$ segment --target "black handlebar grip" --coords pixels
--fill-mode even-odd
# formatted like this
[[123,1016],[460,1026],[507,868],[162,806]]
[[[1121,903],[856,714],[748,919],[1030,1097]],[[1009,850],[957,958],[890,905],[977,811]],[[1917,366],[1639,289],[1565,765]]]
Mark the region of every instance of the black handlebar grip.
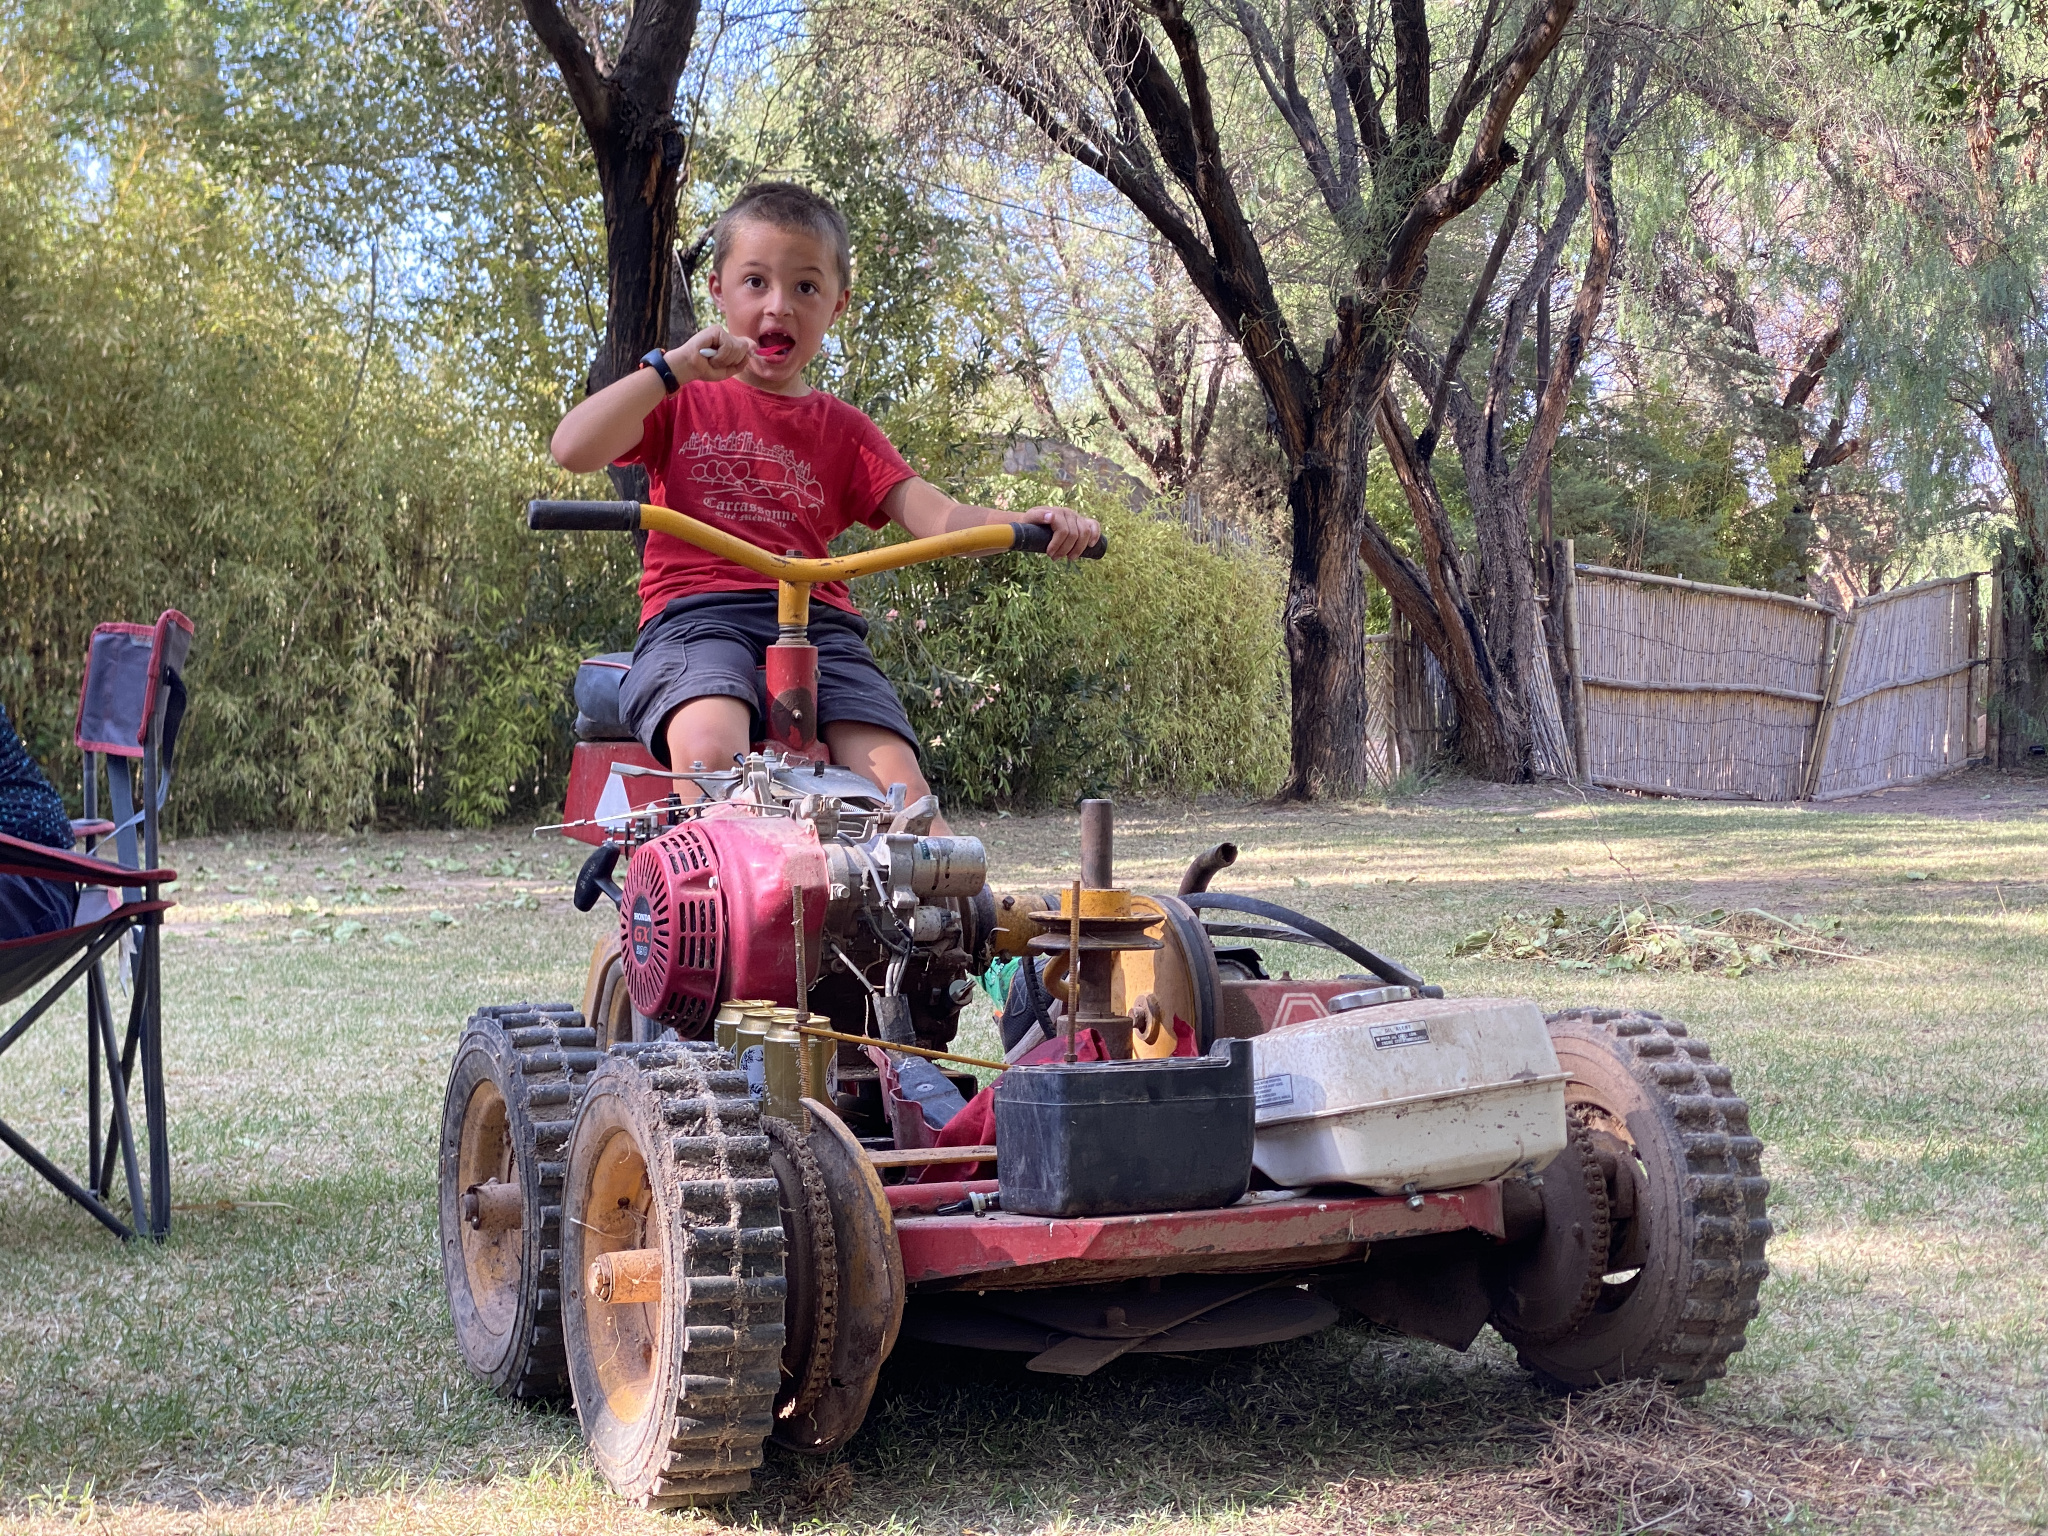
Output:
[[[1013,552],[1047,553],[1053,536],[1051,525],[1038,523],[1014,523]],[[1106,536],[1099,536],[1095,543],[1081,554],[1081,559],[1098,560],[1104,558],[1108,551],[1108,542]]]
[[610,501],[532,500],[528,504],[527,525],[533,530],[586,531],[637,531],[640,526],[640,506],[634,502]]

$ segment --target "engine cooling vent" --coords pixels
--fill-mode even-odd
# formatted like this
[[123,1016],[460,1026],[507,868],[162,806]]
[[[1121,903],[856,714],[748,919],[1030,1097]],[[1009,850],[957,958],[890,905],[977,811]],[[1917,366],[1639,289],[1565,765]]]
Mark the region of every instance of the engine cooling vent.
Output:
[[623,885],[620,907],[622,961],[632,1001],[638,1011],[658,1025],[674,1027],[686,1039],[705,1032],[715,1010],[723,944],[723,928],[715,854],[694,824],[674,828],[633,852]]

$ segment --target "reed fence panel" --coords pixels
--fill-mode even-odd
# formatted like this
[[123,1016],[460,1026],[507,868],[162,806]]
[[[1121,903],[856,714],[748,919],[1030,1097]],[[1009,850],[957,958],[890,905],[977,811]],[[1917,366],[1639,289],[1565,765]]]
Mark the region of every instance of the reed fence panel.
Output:
[[1805,784],[1827,677],[1831,615],[1818,604],[1785,596],[1584,565],[1574,567],[1573,628],[1583,722],[1583,776],[1595,785],[1698,798],[1788,801],[1799,797]]
[[1444,752],[1456,717],[1453,696],[1439,663],[1397,615],[1391,632],[1366,636],[1367,716],[1366,766],[1373,782],[1388,786],[1404,771],[1420,772]]
[[1392,783],[1401,770],[1399,745],[1395,728],[1396,710],[1394,679],[1397,660],[1395,653],[1398,643],[1395,636],[1383,633],[1366,636],[1365,664],[1367,705],[1365,759],[1367,773],[1373,782],[1384,787]]
[[1973,755],[1980,643],[1978,577],[1969,575],[1935,580],[1857,600],[1835,666],[1815,770],[1809,775],[1808,796],[1827,801],[1932,779],[1964,767]]

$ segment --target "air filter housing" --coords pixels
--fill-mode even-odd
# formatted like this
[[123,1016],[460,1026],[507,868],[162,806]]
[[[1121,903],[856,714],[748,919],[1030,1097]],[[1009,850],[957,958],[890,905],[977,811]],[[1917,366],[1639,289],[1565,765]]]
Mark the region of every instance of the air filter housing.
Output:
[[715,1011],[724,939],[716,854],[696,823],[676,826],[633,852],[623,884],[620,903],[622,963],[633,1004],[644,1017],[687,1038],[703,1031]]

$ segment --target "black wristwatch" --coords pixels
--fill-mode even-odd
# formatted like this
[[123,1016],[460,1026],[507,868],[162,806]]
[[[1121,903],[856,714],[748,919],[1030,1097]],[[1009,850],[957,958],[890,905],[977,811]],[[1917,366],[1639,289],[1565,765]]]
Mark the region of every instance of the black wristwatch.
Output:
[[650,368],[655,371],[662,382],[666,393],[672,396],[680,387],[680,383],[668,363],[662,349],[656,348],[645,355],[640,361],[640,368]]

